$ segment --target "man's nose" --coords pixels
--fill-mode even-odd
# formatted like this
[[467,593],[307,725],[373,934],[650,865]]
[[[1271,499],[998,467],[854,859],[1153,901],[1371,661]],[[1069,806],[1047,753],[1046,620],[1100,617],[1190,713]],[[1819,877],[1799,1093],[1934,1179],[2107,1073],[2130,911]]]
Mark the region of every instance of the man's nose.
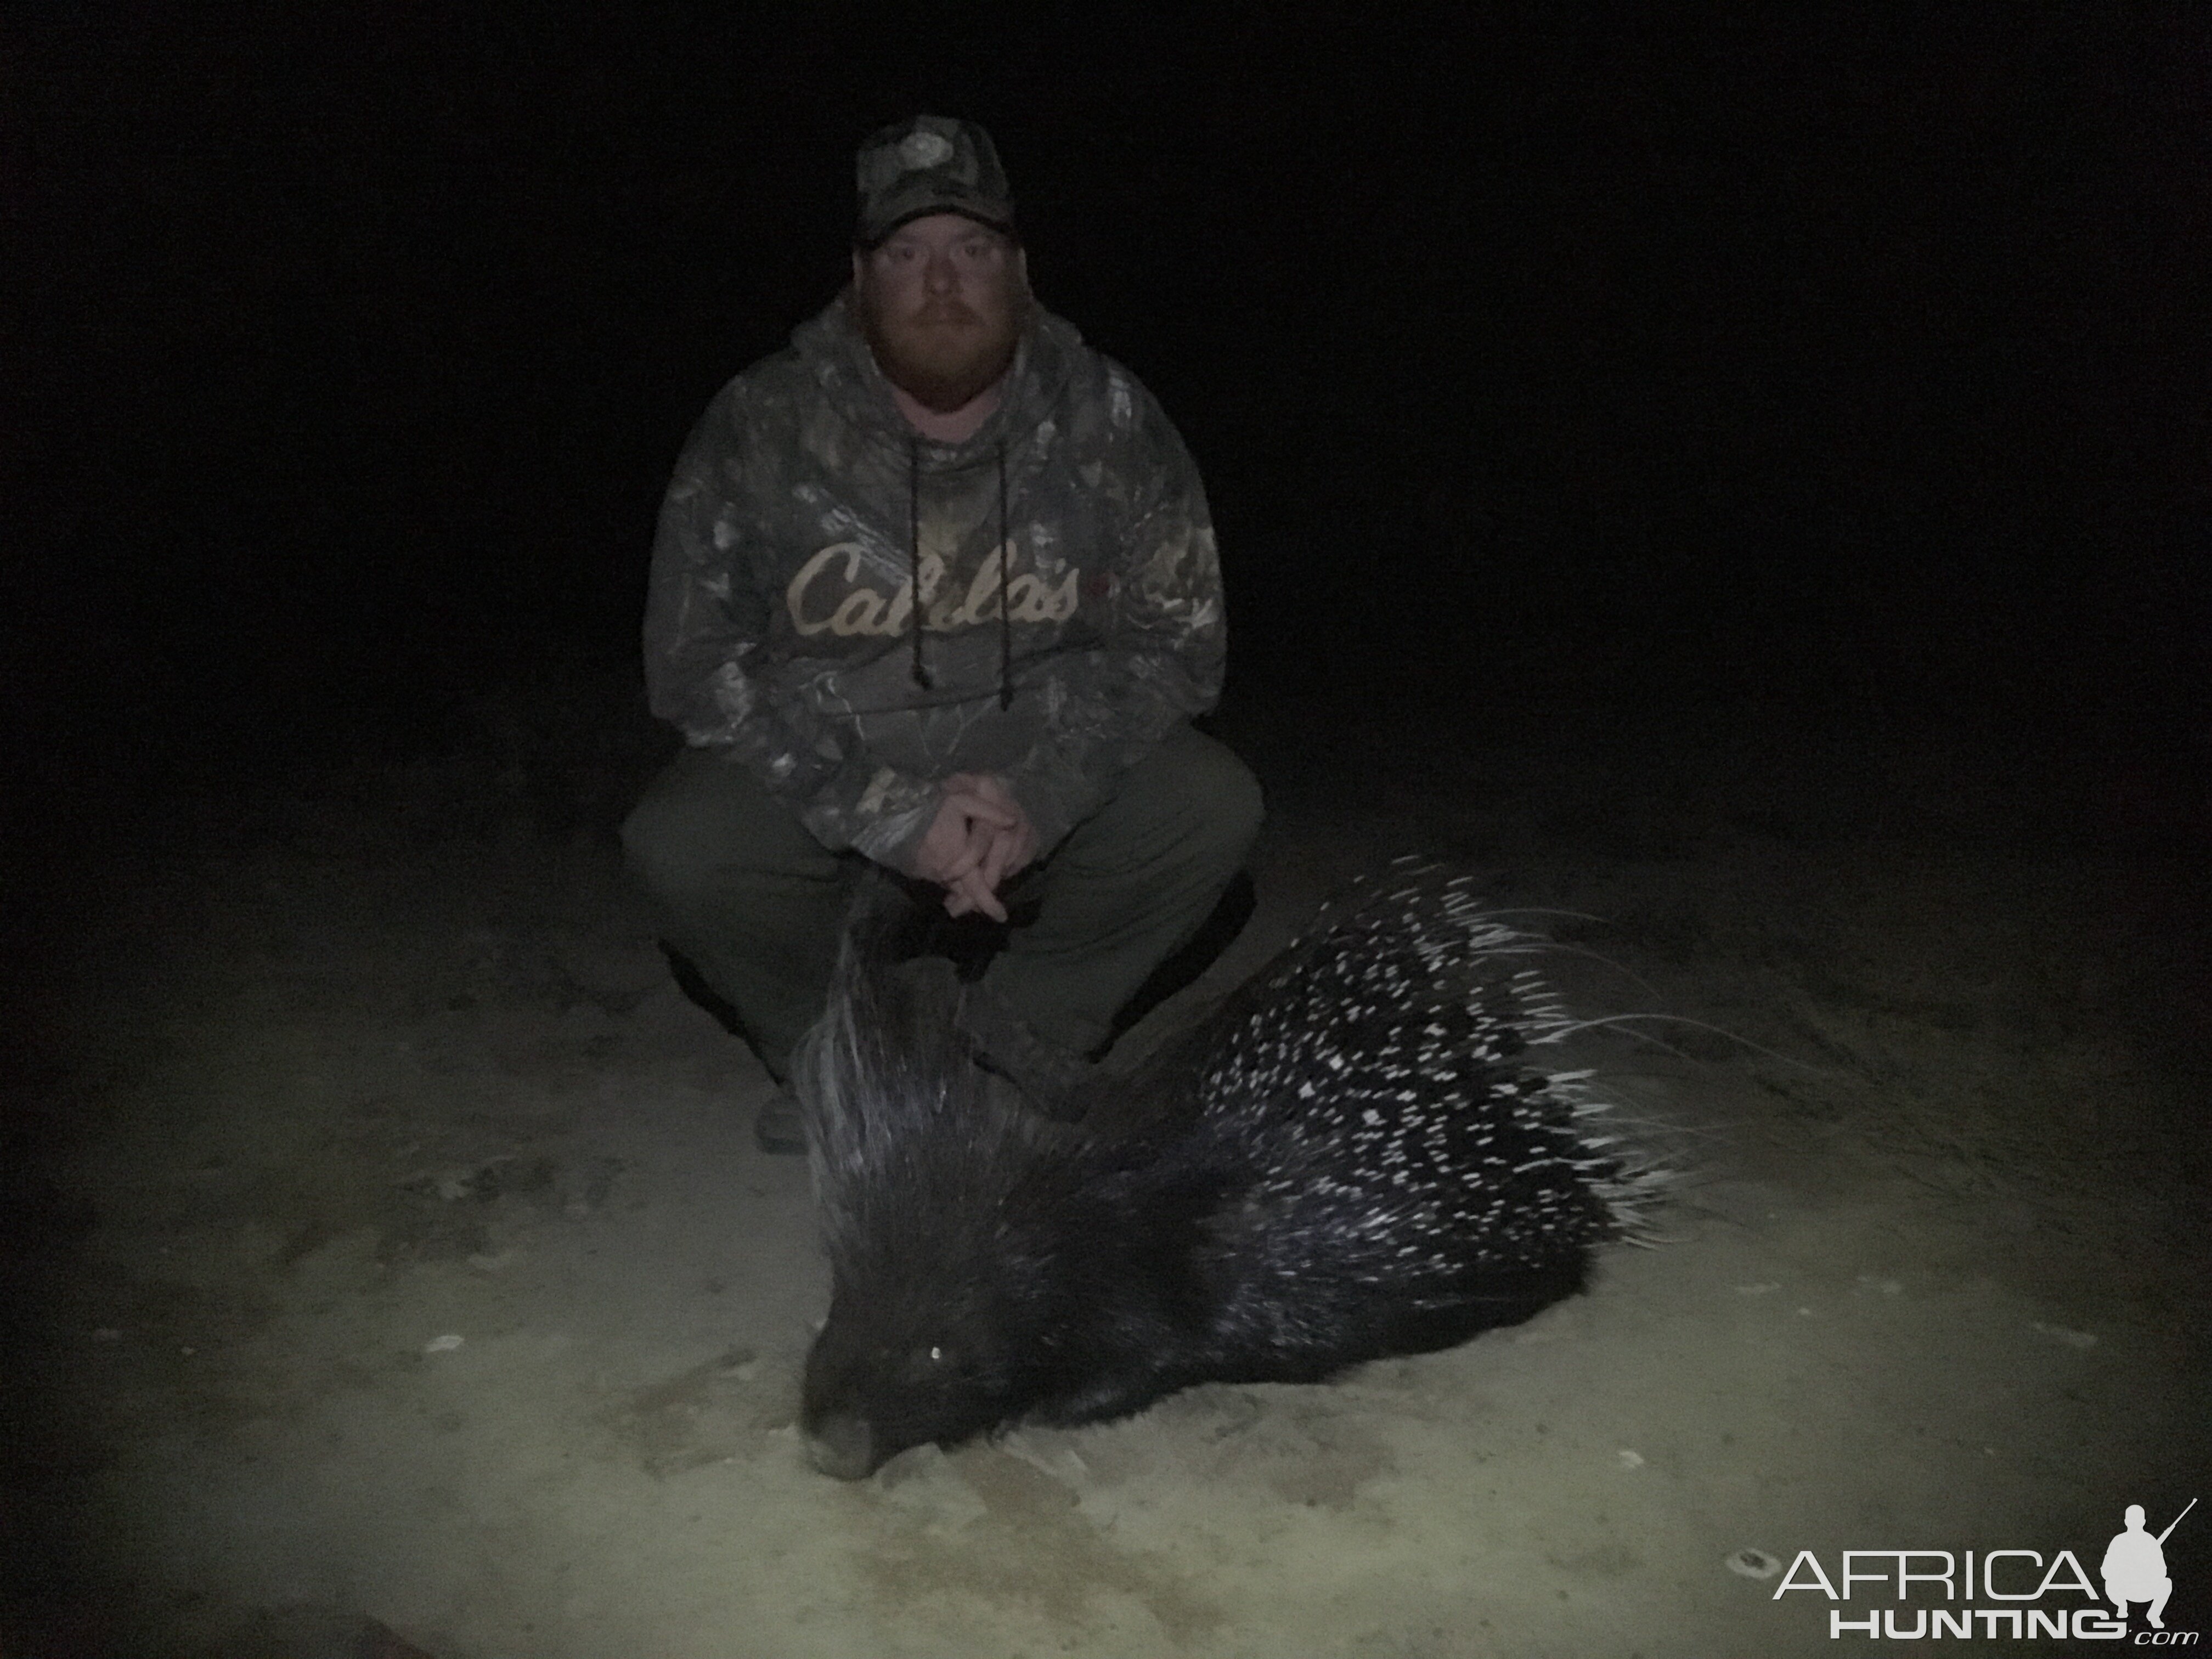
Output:
[[925,283],[931,292],[951,292],[957,288],[958,274],[950,253],[938,252],[929,256],[925,269]]

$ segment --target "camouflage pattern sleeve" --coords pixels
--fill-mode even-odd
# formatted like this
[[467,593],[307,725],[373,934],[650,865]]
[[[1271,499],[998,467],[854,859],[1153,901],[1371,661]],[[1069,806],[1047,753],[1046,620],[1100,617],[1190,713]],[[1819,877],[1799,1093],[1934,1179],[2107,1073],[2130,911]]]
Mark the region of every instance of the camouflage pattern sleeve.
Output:
[[1104,647],[1062,658],[1045,736],[1012,772],[1012,788],[1032,821],[1042,857],[1102,801],[1121,774],[1146,756],[1180,722],[1211,709],[1218,700],[1225,667],[1226,638],[1221,580],[1212,528],[1199,471],[1173,425],[1150,393],[1117,365],[1109,370],[1108,417],[1115,429],[1109,465],[1123,476],[1101,481],[1108,495],[1126,501],[1114,583],[1113,625]]
[[677,726],[691,745],[720,749],[732,763],[743,764],[828,848],[857,848],[869,857],[901,866],[934,814],[939,793],[933,783],[890,771],[848,750],[843,735],[797,698],[777,698],[757,671],[765,662],[775,611],[757,575],[763,562],[747,544],[750,520],[745,510],[749,467],[767,464],[753,445],[743,385],[733,381],[717,396],[693,431],[679,458],[659,514],[649,577],[642,645],[649,704],[654,715]]

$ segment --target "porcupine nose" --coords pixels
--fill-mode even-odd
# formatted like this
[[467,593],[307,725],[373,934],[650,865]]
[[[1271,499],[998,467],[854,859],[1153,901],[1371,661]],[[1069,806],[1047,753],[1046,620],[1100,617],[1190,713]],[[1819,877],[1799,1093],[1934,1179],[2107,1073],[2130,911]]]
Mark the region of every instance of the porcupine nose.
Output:
[[813,1466],[822,1474],[839,1480],[855,1480],[866,1478],[876,1466],[872,1456],[873,1437],[866,1421],[856,1416],[841,1415],[825,1418],[816,1430],[805,1435],[807,1455]]

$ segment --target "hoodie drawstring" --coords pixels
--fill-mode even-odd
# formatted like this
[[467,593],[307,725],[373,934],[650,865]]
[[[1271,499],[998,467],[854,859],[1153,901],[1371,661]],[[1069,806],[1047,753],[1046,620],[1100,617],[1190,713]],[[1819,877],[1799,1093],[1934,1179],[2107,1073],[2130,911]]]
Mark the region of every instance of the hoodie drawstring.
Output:
[[923,597],[921,590],[919,545],[919,483],[920,464],[919,438],[909,436],[909,550],[913,662],[911,677],[918,688],[931,690],[933,683],[923,660]]
[[[1011,616],[1008,592],[1011,538],[1006,450],[1003,441],[997,446],[999,593],[1000,617],[1000,681],[999,700],[1001,711],[1010,709],[1012,700]],[[921,465],[919,437],[909,437],[909,568],[913,659],[911,673],[915,684],[924,690],[933,689],[933,681],[924,663],[924,615],[919,545],[919,481]]]
[[1002,712],[1010,708],[1013,696],[1011,678],[1011,608],[1008,586],[1011,532],[1008,509],[1006,450],[1003,440],[997,447],[999,499],[1000,554],[999,591],[1001,627],[1000,631],[1001,652],[1000,705]]

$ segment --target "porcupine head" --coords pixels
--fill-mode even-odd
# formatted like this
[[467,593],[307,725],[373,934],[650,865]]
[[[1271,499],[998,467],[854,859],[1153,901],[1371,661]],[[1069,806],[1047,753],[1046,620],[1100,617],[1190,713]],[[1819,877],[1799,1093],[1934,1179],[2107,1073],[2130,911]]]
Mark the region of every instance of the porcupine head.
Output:
[[828,1010],[796,1057],[798,1089],[807,1108],[811,1166],[833,1280],[830,1313],[806,1358],[800,1423],[815,1467],[839,1479],[861,1479],[902,1450],[930,1442],[949,1445],[1012,1420],[1054,1390],[1055,1372],[1077,1362],[1049,1334],[1068,1322],[1066,1239],[1085,1200],[1069,1171],[1063,1204],[1054,1196],[1057,1125],[991,1105],[952,1029],[957,985],[949,962],[927,957],[890,967],[882,902],[849,926]]

